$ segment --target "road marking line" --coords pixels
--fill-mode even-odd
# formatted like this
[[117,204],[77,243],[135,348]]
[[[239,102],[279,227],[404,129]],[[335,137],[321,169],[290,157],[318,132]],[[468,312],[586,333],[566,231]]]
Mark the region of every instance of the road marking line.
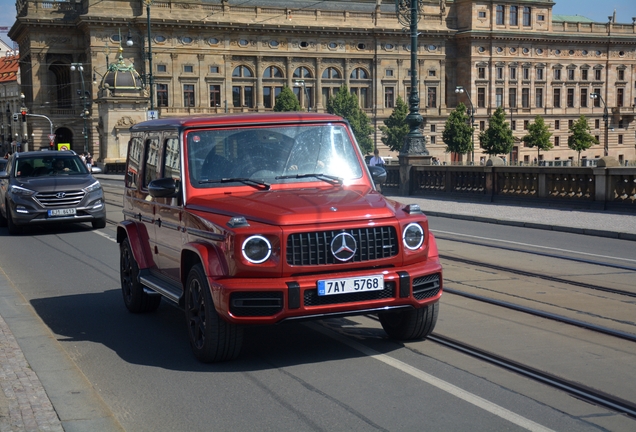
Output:
[[412,376],[437,388],[510,422],[530,431],[545,432],[554,431],[485,399],[460,388],[456,386],[387,355],[378,352],[360,343],[353,341],[334,331],[328,329],[316,323],[304,323],[310,328],[334,339],[364,354]]
[[103,233],[97,230],[93,230],[92,232],[105,238],[113,242],[116,242],[116,239],[109,235],[105,233]]
[[433,232],[441,233],[445,234],[449,234],[483,240],[487,240],[504,243],[508,243],[518,245],[526,246],[563,252],[567,252],[577,254],[603,258],[633,262],[636,262],[636,260],[618,257],[601,255],[570,250],[566,249],[556,248],[524,243],[490,238],[463,234],[459,234],[454,232],[450,232],[438,230],[430,230]]

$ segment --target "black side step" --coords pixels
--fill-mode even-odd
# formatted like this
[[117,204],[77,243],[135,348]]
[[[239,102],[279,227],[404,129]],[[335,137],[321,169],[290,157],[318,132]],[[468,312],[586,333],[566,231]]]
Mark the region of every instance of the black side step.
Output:
[[165,297],[169,300],[179,305],[179,301],[183,293],[183,289],[181,285],[165,279],[152,273],[150,270],[145,269],[140,271],[139,276],[139,282],[149,289],[158,293]]

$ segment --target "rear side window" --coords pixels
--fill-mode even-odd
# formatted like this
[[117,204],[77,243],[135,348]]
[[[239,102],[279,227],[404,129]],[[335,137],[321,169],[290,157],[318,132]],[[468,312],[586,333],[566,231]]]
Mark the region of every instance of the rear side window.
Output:
[[165,145],[164,168],[164,172],[163,177],[171,178],[179,182],[181,178],[180,157],[180,152],[179,141],[177,137],[170,137],[165,140]]
[[130,143],[128,153],[128,162],[126,180],[126,187],[136,189],[139,184],[139,171],[140,161],[143,149],[143,140],[139,137],[133,137]]
[[159,141],[158,137],[152,137],[146,140],[146,148],[145,146],[146,153],[145,158],[144,177],[143,188],[147,189],[149,183],[153,180],[157,179],[159,174],[158,168],[159,158],[160,155],[159,150]]

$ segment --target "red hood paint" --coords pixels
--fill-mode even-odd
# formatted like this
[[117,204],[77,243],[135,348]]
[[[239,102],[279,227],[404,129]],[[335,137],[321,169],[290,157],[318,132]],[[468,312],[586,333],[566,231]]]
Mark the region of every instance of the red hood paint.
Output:
[[306,224],[335,222],[345,220],[360,220],[371,219],[376,220],[395,217],[395,210],[377,191],[369,192],[369,187],[359,188],[339,188],[335,187],[330,189],[316,188],[285,190],[257,191],[248,193],[221,194],[195,197],[188,202],[186,206],[187,211],[198,212],[207,212],[232,216],[243,216],[250,220],[258,221],[262,223],[284,226]]

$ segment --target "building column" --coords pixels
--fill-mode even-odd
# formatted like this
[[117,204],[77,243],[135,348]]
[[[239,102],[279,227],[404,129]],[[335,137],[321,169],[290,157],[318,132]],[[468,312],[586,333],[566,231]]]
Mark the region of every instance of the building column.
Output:
[[316,62],[316,89],[315,87],[316,111],[318,112],[324,112],[324,107],[322,97],[322,59],[317,57]]
[[262,56],[256,56],[256,71],[257,77],[255,93],[256,91],[256,108],[259,112],[265,110],[264,104],[263,91],[263,83]]

